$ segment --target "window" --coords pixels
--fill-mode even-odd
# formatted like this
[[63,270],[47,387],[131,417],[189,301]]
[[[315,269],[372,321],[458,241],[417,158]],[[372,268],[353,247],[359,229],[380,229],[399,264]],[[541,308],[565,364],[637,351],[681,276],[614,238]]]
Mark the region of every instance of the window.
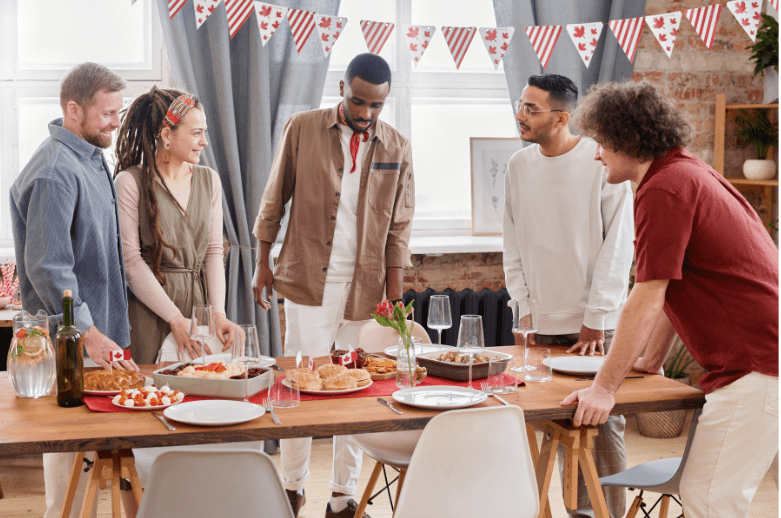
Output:
[[[359,20],[395,22],[395,27],[380,53],[391,65],[393,76],[391,92],[380,118],[391,124],[411,140],[416,181],[416,211],[413,229],[417,235],[433,234],[467,233],[471,224],[471,199],[469,137],[518,137],[502,65],[495,71],[479,34],[475,35],[461,65],[457,71],[441,30],[441,26],[459,26],[490,27],[496,26],[492,0],[429,0],[425,1],[401,0],[378,2],[367,2],[363,0],[341,0],[339,16],[349,18],[344,31],[332,51],[323,99],[323,106],[333,106],[338,100],[338,85],[350,60],[357,54],[367,51]],[[414,67],[400,36],[405,24],[436,26],[436,32],[418,66]]]
[[[126,102],[155,84],[162,85],[164,80],[164,67],[162,37],[155,7],[150,0],[139,0],[135,3],[98,0],[1,0],[0,5],[0,27],[3,33],[0,48],[0,194],[0,249],[12,249],[13,243],[8,194],[13,181],[48,134],[48,122],[62,116],[59,100],[59,84],[64,73],[78,63],[92,61],[102,63],[128,80],[128,87],[124,92]],[[112,161],[111,153],[107,150],[106,157]]]

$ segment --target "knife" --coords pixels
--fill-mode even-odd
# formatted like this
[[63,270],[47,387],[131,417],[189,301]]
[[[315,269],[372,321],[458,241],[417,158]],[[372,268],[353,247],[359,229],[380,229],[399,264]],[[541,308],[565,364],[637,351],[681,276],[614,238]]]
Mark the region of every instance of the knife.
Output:
[[380,403],[385,405],[393,411],[397,413],[398,414],[403,414],[403,412],[398,410],[392,406],[389,402],[379,397],[377,399]]
[[[595,375],[590,377],[579,378],[575,380],[577,381],[592,380],[596,379],[595,378]],[[628,375],[624,377],[626,378],[624,379],[631,378],[644,378],[644,376],[642,375]]]
[[166,427],[167,429],[171,431],[175,431],[176,429],[175,427],[171,425],[168,421],[161,413],[157,412],[152,412],[152,415],[159,419]]

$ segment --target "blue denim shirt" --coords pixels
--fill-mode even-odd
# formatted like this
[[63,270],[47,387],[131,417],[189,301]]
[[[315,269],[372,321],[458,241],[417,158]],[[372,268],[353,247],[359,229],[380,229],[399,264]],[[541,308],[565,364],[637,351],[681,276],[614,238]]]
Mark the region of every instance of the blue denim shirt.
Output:
[[62,118],[49,123],[50,136],[41,144],[13,184],[10,191],[11,213],[19,283],[24,308],[33,314],[43,308],[50,316],[50,326],[62,322],[62,298],[64,290],[71,289],[73,294],[76,327],[83,333],[92,325],[124,349],[130,345],[127,296],[116,194],[112,178],[101,149],[87,142],[62,126]]

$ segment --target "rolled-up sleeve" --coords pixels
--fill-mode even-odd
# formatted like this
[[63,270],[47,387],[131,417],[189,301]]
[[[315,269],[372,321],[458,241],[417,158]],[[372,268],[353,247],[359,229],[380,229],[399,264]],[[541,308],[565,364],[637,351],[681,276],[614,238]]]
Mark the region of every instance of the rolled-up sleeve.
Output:
[[393,213],[386,244],[385,255],[386,267],[393,268],[411,268],[411,252],[408,246],[410,238],[415,207],[415,194],[414,177],[410,142],[406,141],[403,149],[401,167],[396,193]]

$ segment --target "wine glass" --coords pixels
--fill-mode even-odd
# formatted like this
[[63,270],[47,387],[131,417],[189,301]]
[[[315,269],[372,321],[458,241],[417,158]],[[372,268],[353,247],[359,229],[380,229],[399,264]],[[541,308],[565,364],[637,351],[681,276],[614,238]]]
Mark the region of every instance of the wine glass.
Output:
[[467,355],[469,368],[469,388],[473,388],[472,383],[472,368],[475,357],[485,349],[482,321],[481,315],[463,315],[461,319],[457,346],[459,350],[459,354],[463,354]]
[[247,388],[248,384],[248,374],[249,366],[258,362],[261,360],[259,340],[255,326],[251,324],[241,324],[236,330],[232,348],[231,351],[232,363],[235,363],[244,365],[244,401],[248,402]]
[[[513,333],[523,335],[523,357],[526,358],[527,340],[528,335],[537,332],[537,318],[535,314],[535,300],[529,299],[524,299],[513,302],[513,324],[512,329]],[[524,369],[527,368],[524,361]],[[528,369],[533,371],[533,368]]]
[[452,327],[452,319],[448,295],[433,295],[430,297],[428,318],[427,326],[431,329],[436,329],[438,333],[438,349],[441,350],[442,340],[441,335],[443,329],[448,329]]
[[205,354],[205,350],[204,346],[205,342],[214,338],[216,333],[212,306],[208,305],[194,305],[192,311],[190,337],[201,345],[201,351],[202,363],[206,365]]

